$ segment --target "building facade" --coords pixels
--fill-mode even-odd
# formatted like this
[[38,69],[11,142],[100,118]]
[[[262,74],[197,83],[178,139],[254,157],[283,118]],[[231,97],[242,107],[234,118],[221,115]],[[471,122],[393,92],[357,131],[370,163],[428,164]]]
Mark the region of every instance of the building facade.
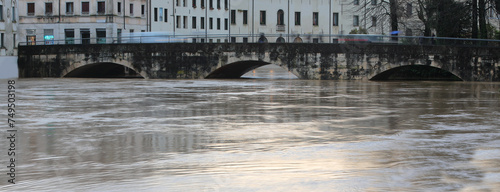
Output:
[[151,31],[166,32],[178,35],[187,34],[200,36],[195,41],[205,42],[203,36],[210,37],[217,36],[221,38],[206,38],[207,42],[229,42],[256,42],[261,34],[265,36],[267,41],[276,41],[291,42],[295,41],[328,42],[333,40],[330,35],[346,34],[354,28],[359,27],[359,23],[352,13],[354,5],[351,0],[230,0],[152,0],[151,7]]
[[[29,44],[74,43],[103,43],[120,42],[122,38],[138,32],[157,32],[176,36],[180,38],[184,35],[190,35],[189,42],[258,42],[262,33],[266,41],[273,42],[336,42],[339,35],[348,34],[354,29],[365,29],[371,34],[387,35],[391,34],[390,20],[387,11],[389,7],[387,1],[377,0],[56,0],[19,0],[3,0],[1,6],[0,31],[5,34],[1,53],[5,55],[15,54],[15,43],[20,42]],[[398,4],[399,36],[422,36],[422,23],[418,18],[416,9],[418,5],[415,0],[402,0]],[[499,20],[490,18],[491,24],[497,24]]]
[[[181,38],[185,35],[193,36],[195,37],[188,40],[198,42],[227,42],[229,33],[229,14],[230,0],[153,0],[151,4],[152,8],[151,17],[151,31],[156,32],[165,32],[169,34],[175,35]],[[218,38],[213,38],[214,36],[218,36]]]
[[[121,36],[126,33],[130,33],[142,31],[146,31],[148,27],[147,23],[148,8],[146,0],[42,0],[20,0],[18,5],[19,13],[19,21],[18,30],[20,41],[29,44],[47,44],[100,43],[111,43],[114,41],[119,41]],[[58,41],[59,40],[64,40],[64,42]]]
[[0,56],[10,56],[17,55],[17,48],[16,44],[17,34],[17,24],[18,20],[17,13],[17,4],[16,0],[4,0],[0,2]]

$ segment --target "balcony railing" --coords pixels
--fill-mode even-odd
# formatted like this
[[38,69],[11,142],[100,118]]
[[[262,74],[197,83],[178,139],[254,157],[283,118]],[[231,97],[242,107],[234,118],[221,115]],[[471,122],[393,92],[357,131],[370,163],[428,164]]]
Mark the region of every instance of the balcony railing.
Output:
[[284,32],[285,30],[285,25],[277,25],[276,27],[276,31],[279,32]]
[[[324,44],[328,43],[335,44],[356,44],[360,45],[369,44],[387,44],[410,45],[442,46],[440,45],[455,46],[500,47],[500,40],[480,39],[450,38],[414,36],[392,36],[370,35],[332,35],[310,34],[263,34],[268,43],[313,43]],[[147,43],[209,43],[213,42],[228,43],[257,43],[262,34],[220,34],[180,35],[174,35],[170,34],[164,35],[160,35],[146,32],[144,33],[133,33],[130,35],[125,34],[120,37],[96,37],[81,39],[71,37],[66,39],[51,39],[50,42],[44,41],[38,41],[20,42],[19,45],[42,45],[75,44],[124,44]]]

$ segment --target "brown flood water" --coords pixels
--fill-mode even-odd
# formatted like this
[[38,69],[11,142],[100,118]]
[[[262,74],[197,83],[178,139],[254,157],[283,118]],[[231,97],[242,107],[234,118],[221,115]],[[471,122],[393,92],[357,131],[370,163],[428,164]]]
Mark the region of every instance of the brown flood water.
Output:
[[[0,191],[481,191],[494,191],[500,189],[500,83],[452,82],[393,82],[274,80],[258,79],[223,80],[149,80],[127,79],[18,79],[17,99],[18,151],[17,184],[8,186],[5,172]],[[2,154],[3,170],[7,173],[7,156]],[[2,142],[9,135],[4,130]]]

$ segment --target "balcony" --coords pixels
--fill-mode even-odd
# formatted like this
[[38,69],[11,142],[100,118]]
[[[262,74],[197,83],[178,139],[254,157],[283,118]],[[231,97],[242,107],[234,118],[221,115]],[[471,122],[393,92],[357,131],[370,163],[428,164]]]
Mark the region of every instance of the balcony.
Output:
[[285,25],[277,25],[276,27],[276,31],[279,32],[285,32]]

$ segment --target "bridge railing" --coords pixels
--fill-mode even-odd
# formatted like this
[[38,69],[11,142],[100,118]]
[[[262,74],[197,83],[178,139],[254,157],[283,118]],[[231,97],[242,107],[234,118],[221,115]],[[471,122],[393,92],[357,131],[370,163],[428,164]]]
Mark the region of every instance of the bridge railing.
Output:
[[206,34],[174,35],[170,34],[166,35],[160,35],[156,34],[144,35],[148,32],[135,35],[130,35],[118,37],[109,37],[87,38],[78,39],[74,38],[58,39],[49,39],[41,41],[34,41],[20,42],[19,44],[24,46],[29,45],[51,45],[74,44],[119,44],[142,43],[233,43],[327,43],[350,44],[361,44],[376,43],[395,44],[418,45],[442,45],[465,46],[477,46],[500,47],[500,40],[482,39],[449,38],[439,37],[409,36],[389,36],[365,34],[333,35],[311,34],[296,34],[292,35],[280,34],[225,34]]

